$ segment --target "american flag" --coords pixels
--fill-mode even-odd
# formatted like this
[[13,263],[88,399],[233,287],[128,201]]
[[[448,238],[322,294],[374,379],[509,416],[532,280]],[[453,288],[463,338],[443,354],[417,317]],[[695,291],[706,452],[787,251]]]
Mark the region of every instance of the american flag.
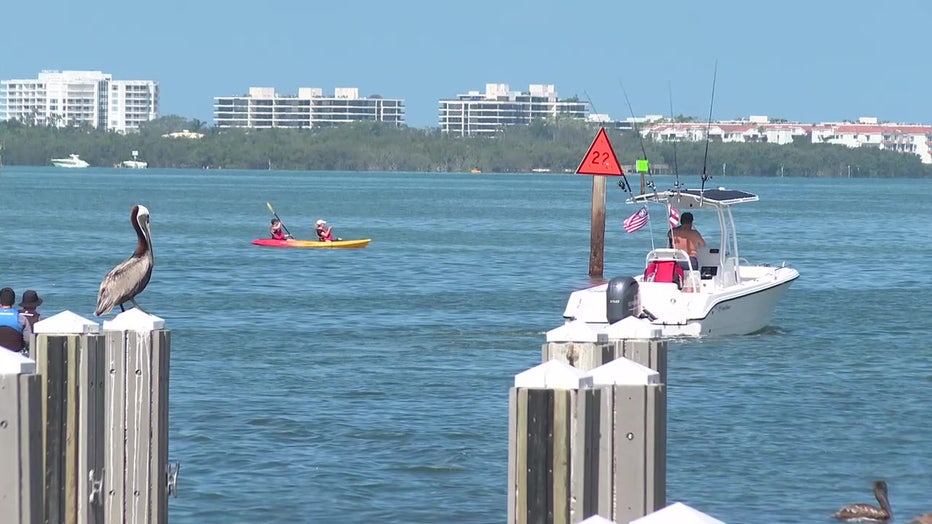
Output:
[[671,204],[669,207],[669,219],[670,227],[673,228],[677,227],[679,225],[680,217],[678,210]]
[[645,205],[629,217],[623,221],[624,228],[627,233],[632,233],[642,228],[649,220],[649,215],[647,206]]

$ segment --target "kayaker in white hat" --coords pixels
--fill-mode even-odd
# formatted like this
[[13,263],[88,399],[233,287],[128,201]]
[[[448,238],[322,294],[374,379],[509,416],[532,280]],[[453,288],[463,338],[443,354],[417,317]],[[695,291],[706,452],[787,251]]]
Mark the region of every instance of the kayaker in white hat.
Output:
[[333,241],[334,239],[332,235],[332,226],[327,227],[327,223],[324,219],[320,219],[316,221],[316,231],[319,241]]

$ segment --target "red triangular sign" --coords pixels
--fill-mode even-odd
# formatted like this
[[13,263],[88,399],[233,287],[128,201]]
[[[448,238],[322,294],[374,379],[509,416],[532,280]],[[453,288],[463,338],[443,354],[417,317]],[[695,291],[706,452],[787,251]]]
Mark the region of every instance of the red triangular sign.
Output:
[[603,126],[599,131],[587,153],[577,169],[575,174],[598,175],[622,176],[623,172]]

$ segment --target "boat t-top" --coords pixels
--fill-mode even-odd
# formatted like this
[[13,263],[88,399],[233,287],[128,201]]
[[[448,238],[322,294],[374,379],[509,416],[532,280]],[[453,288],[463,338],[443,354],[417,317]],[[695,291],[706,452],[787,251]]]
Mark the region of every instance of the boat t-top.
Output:
[[121,166],[125,168],[140,169],[144,169],[148,166],[147,162],[137,160],[139,152],[137,150],[133,150],[132,153],[133,160],[128,160],[122,161]]
[[[718,227],[718,237],[711,233],[703,238],[708,245],[698,250],[698,265],[693,265],[686,251],[671,247],[653,248],[646,254],[643,274],[613,278],[609,282],[571,293],[563,315],[566,323],[583,323],[597,333],[609,330],[610,326],[623,321],[636,332],[647,333],[646,337],[713,336],[750,334],[766,327],[780,298],[799,274],[797,270],[782,264],[778,266],[752,264],[740,256],[731,206],[758,201],[758,196],[747,192],[722,188],[712,189],[677,189],[631,196],[626,202],[630,204],[663,206],[666,216],[672,205],[679,213],[692,212],[700,215],[696,222],[709,230]],[[718,217],[716,222],[710,223],[712,215]]]
[[56,167],[75,168],[85,168],[89,167],[89,163],[79,158],[79,155],[75,154],[70,154],[68,158],[56,158],[51,159],[51,163]]

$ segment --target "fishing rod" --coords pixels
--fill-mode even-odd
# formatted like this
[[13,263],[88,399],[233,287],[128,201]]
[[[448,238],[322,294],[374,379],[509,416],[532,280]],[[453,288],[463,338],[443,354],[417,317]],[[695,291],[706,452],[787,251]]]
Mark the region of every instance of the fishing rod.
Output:
[[[621,171],[621,178],[618,183],[618,185],[620,188],[628,193],[629,197],[633,197],[631,189],[623,170],[619,170]],[[584,91],[584,95],[585,95],[589,104],[592,108],[594,112],[598,114],[598,112],[593,102],[589,96],[587,91]]]
[[[643,157],[645,161],[649,162],[644,145],[644,141],[638,125],[637,120],[625,88],[623,83],[619,78],[619,83],[623,92],[627,106],[631,115],[633,127],[638,136]],[[648,176],[650,179],[646,184],[649,187],[656,193],[656,188],[648,167]],[[643,173],[641,175],[641,194],[645,193],[645,181]]]
[[668,80],[668,88],[671,122],[674,131],[673,135],[673,157],[675,181],[674,188],[678,192],[680,185],[678,174],[678,167],[676,149],[676,143],[678,139],[676,132],[673,108],[672,99],[672,85]]
[[704,186],[709,177],[707,173],[707,161],[710,138],[710,131],[712,123],[712,113],[713,109],[715,88],[717,76],[717,59],[714,66],[712,89],[711,93],[709,117],[707,126],[706,141],[701,182],[701,191],[704,191]]
[[[668,81],[668,88],[670,111],[671,125],[673,128],[673,141],[672,139],[674,171],[675,179],[673,191],[679,196],[680,188],[680,184],[678,174],[678,167],[676,149],[676,143],[678,139],[676,134],[675,121],[672,100],[672,83]],[[669,219],[674,218],[673,210],[674,208],[672,202],[669,202],[667,210],[668,218],[668,247],[673,248],[673,233],[674,225]],[[677,212],[676,221],[679,222],[679,216]]]

